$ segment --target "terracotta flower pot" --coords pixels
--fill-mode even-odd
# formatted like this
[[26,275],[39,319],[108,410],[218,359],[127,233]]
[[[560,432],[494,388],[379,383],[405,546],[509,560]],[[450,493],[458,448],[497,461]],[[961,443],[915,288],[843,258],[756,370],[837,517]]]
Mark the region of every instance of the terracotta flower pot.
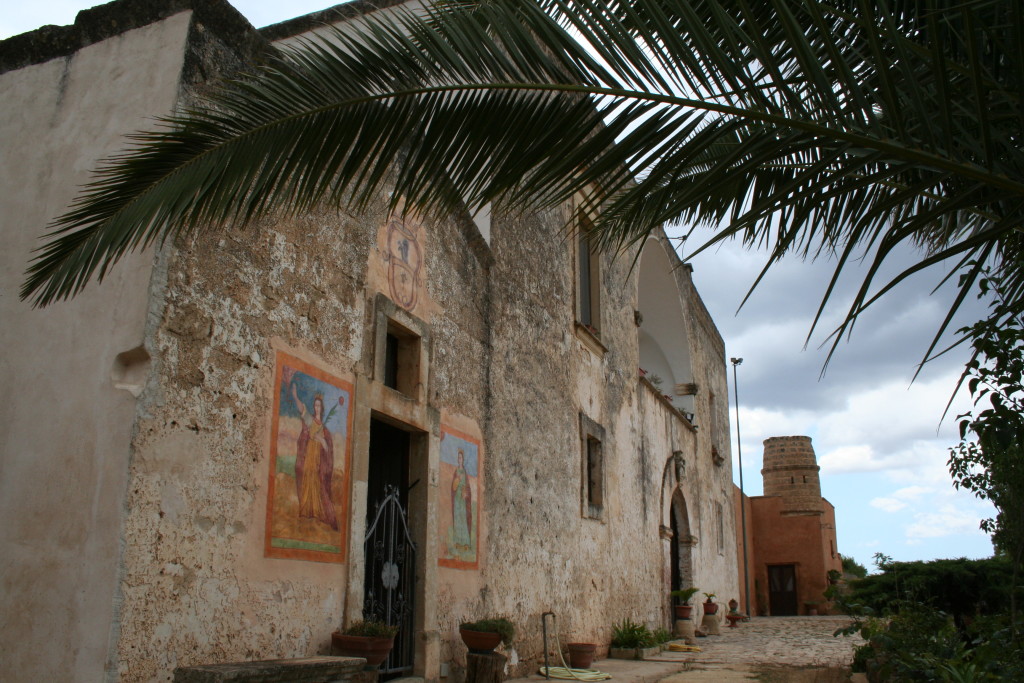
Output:
[[472,631],[460,628],[459,632],[463,641],[471,652],[476,653],[488,653],[493,651],[501,641],[500,633],[488,632]]
[[596,652],[596,644],[588,643],[568,643],[567,646],[569,653],[569,663],[571,668],[576,669],[587,669],[591,668]]
[[332,635],[332,650],[342,656],[361,657],[366,659],[367,667],[375,668],[381,664],[387,657],[393,646],[394,637],[376,637],[344,635],[337,630]]
[[688,604],[683,605],[677,605],[674,607],[676,619],[690,619],[691,617],[693,607]]
[[704,614],[709,615],[713,615],[717,613],[719,607],[717,603],[709,602],[705,602],[703,605]]

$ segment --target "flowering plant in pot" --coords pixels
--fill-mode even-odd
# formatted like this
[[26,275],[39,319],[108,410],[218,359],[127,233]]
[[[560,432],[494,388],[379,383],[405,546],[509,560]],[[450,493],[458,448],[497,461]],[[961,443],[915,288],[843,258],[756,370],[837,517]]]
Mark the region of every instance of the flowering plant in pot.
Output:
[[463,622],[459,628],[460,636],[470,652],[479,653],[489,653],[500,643],[504,643],[507,647],[511,645],[515,631],[514,625],[507,618],[500,617],[480,620],[473,622]]
[[709,615],[713,615],[717,613],[718,608],[718,604],[713,601],[717,594],[711,593],[704,593],[706,599],[703,605],[704,614]]
[[365,658],[367,668],[373,669],[380,665],[387,657],[393,646],[398,627],[378,621],[361,621],[354,622],[343,630],[332,633],[332,650],[343,656],[360,657]]
[[670,592],[670,596],[677,599],[678,603],[674,607],[676,618],[683,619],[689,619],[692,611],[692,607],[689,603],[690,599],[700,590],[696,587],[676,590]]

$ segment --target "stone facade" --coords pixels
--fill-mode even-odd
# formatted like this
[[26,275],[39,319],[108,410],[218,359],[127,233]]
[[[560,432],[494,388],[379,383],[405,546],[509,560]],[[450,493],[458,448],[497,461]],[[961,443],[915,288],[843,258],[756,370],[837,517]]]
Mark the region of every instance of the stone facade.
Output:
[[[828,571],[842,571],[841,557],[838,551],[835,510],[831,503],[821,496],[819,470],[810,437],[802,436],[770,437],[765,440],[762,472],[764,496],[742,497],[737,487],[734,492],[734,507],[738,525],[745,513],[747,526],[747,567],[751,592],[749,606],[753,614],[791,615],[815,612],[824,613],[828,608],[824,593],[828,586]],[[743,591],[743,536],[737,533],[737,546],[741,594]],[[747,602],[741,600],[745,610]]]
[[[277,217],[242,230],[213,230],[132,256],[74,300],[35,311],[16,300],[22,272],[45,225],[69,203],[97,160],[122,148],[125,134],[192,101],[217,74],[245,67],[272,45],[311,28],[302,20],[256,32],[224,2],[122,0],[86,13],[54,41],[51,28],[0,43],[4,156],[22,160],[1,170],[5,231],[2,308],[5,386],[18,387],[0,414],[4,540],[1,659],[26,680],[167,680],[179,666],[328,655],[331,631],[362,617],[375,567],[364,551],[364,534],[373,525],[381,458],[396,456],[382,442],[401,443],[398,472],[415,552],[410,666],[417,676],[458,680],[466,658],[458,623],[493,615],[507,615],[519,629],[510,657],[511,674],[532,670],[543,657],[541,613],[552,610],[562,642],[588,640],[607,648],[612,623],[628,617],[655,627],[671,625],[669,589],[694,585],[724,597],[738,592],[724,344],[665,235],[654,235],[634,253],[592,255],[589,323],[582,323],[580,216],[575,201],[542,215],[453,216],[438,223],[387,215],[383,198],[358,215],[326,207],[297,217]],[[294,451],[284,435],[317,407],[312,393],[292,396],[285,362],[344,390],[346,423],[331,423],[333,467],[325,495],[336,508],[339,543],[282,542],[273,492],[302,506]],[[460,472],[445,444],[465,443],[472,464],[455,504]],[[332,535],[329,522],[287,518],[285,527]],[[454,519],[465,509],[467,529],[460,533]]]

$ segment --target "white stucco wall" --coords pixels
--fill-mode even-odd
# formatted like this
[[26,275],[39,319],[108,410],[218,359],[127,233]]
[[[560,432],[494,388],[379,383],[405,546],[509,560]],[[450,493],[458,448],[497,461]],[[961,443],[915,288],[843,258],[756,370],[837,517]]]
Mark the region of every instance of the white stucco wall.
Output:
[[[130,439],[136,413],[136,398],[111,378],[119,354],[143,345],[153,259],[152,252],[128,257],[101,286],[91,286],[73,301],[36,311],[17,297],[25,269],[49,220],[63,211],[97,159],[123,147],[123,134],[149,125],[148,117],[171,112],[176,102],[185,40],[191,13],[187,12],[84,48],[72,55],[0,75],[0,212],[4,246],[0,273],[0,381],[7,395],[0,405],[0,530],[0,634],[0,659],[11,680],[102,681],[112,628],[120,552],[120,533]],[[128,378],[129,383],[145,382],[145,363],[140,376]]]

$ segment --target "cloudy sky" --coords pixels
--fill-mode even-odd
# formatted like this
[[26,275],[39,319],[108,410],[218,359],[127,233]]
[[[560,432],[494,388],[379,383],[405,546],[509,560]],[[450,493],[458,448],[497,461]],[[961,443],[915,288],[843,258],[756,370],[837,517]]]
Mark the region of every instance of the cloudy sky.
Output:
[[[953,489],[945,465],[949,447],[957,442],[955,416],[967,407],[966,397],[957,396],[947,418],[939,424],[967,354],[962,351],[929,363],[915,382],[910,381],[947,308],[950,291],[929,295],[939,278],[936,273],[925,274],[883,298],[858,324],[850,341],[844,342],[821,378],[826,352],[819,347],[844,312],[850,285],[857,283],[856,272],[844,281],[848,286],[836,295],[817,334],[805,348],[805,339],[832,269],[828,261],[806,263],[794,258],[775,267],[738,314],[736,310],[760,269],[765,256],[731,243],[693,258],[694,278],[727,343],[727,356],[745,359],[738,369],[744,481],[747,494],[760,494],[762,441],[769,436],[811,435],[820,463],[823,493],[837,508],[839,550],[870,567],[873,554],[880,551],[899,560],[990,556],[990,539],[978,529],[979,520],[992,514],[990,506]],[[0,39],[45,25],[72,24],[77,11],[95,4],[86,0],[40,0],[0,5]],[[236,0],[232,2],[257,28],[332,5],[330,0]],[[984,310],[974,302],[960,318],[963,325],[983,316]],[[901,263],[911,263],[917,255],[908,250],[899,256]],[[700,238],[690,238],[683,251],[692,251]],[[736,416],[733,408],[731,429],[735,444]]]

